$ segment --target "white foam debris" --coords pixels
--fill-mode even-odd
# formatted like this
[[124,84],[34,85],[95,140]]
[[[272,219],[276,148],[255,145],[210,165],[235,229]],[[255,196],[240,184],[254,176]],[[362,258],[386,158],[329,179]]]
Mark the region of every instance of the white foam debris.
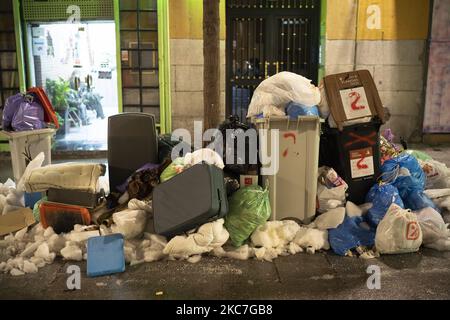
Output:
[[68,260],[81,261],[83,257],[83,254],[81,248],[76,245],[76,244],[72,242],[68,242],[65,247],[61,250],[61,254],[65,260]]
[[25,274],[24,272],[18,269],[14,268],[10,271],[10,274],[13,276],[20,276]]
[[320,230],[325,230],[337,228],[344,221],[346,210],[344,207],[336,207],[338,208],[331,209],[320,215],[314,220],[313,224]]
[[30,243],[28,244],[25,249],[20,255],[22,257],[28,257],[34,254],[34,253],[42,243],[44,241],[36,241],[38,242]]
[[300,230],[300,226],[294,221],[290,220],[286,220],[282,221],[270,221],[260,226],[255,230],[251,236],[251,240],[253,245],[259,247],[272,248],[281,247],[286,245],[293,240],[296,235],[296,233]]
[[43,236],[47,239],[54,235],[55,235],[55,233],[52,227],[50,226],[51,227],[47,227],[44,232]]
[[78,242],[82,242],[86,241],[91,237],[100,236],[100,234],[98,230],[93,230],[95,231],[73,231],[69,233],[66,235],[66,239],[69,241]]
[[15,237],[15,240],[22,241],[24,237],[27,232],[28,228],[29,227],[26,227],[22,229],[18,231],[17,231],[14,237]]
[[309,252],[314,252],[321,249],[325,250],[329,250],[330,246],[328,240],[328,230],[321,230],[301,227],[301,229],[297,233],[294,242],[302,248],[308,250],[310,247]]
[[189,257],[187,260],[188,262],[193,264],[197,263],[201,260],[202,256],[200,255],[196,255]]
[[38,271],[38,270],[37,266],[33,263],[27,260],[24,261],[23,271],[26,273],[37,273]]

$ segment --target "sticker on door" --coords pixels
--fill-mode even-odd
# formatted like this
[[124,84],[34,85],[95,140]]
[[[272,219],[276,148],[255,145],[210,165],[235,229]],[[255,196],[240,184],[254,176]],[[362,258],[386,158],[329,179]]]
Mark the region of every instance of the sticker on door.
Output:
[[352,150],[348,153],[350,153],[350,158],[351,174],[352,178],[357,178],[374,175],[374,162],[372,148],[365,148],[363,149]]

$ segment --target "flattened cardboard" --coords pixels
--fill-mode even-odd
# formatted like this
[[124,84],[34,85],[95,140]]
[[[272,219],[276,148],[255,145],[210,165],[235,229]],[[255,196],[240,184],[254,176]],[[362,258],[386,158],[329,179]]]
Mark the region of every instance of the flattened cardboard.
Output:
[[9,213],[5,215],[0,216],[0,237],[20,230],[26,227],[30,226],[36,222],[32,210],[29,208],[22,208],[24,209],[19,209]]

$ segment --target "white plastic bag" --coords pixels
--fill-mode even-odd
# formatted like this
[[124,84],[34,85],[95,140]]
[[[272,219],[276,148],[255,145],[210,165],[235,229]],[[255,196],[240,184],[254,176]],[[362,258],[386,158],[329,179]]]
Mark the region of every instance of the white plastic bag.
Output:
[[312,227],[316,227],[320,230],[325,230],[337,228],[339,225],[343,223],[345,217],[346,209],[343,207],[339,207],[337,208],[331,209],[324,213],[316,217],[314,221],[311,225]]
[[321,117],[325,119],[330,115],[330,111],[323,83],[322,82],[319,86],[320,93],[321,99],[318,105],[319,112]]
[[125,239],[131,239],[136,238],[143,234],[146,225],[147,219],[147,215],[146,211],[142,210],[136,210],[126,209],[126,210],[114,213],[113,218],[114,224],[110,227],[114,233],[121,233]]
[[426,182],[425,189],[441,189],[450,188],[450,170],[445,164],[438,161],[432,160],[428,160],[426,161],[419,161],[420,164],[423,170],[426,175]]
[[211,165],[214,165],[219,168],[222,169],[224,168],[224,163],[222,158],[218,153],[211,149],[207,148],[202,148],[204,149],[199,149],[191,153],[187,153],[185,157],[184,158],[184,162],[185,166],[192,166],[199,163],[203,162],[203,161]]
[[255,90],[249,107],[247,117],[252,117],[262,113],[264,106],[274,106],[283,110],[287,103],[291,101],[307,106],[314,106],[319,104],[320,100],[320,89],[311,84],[311,80],[294,73],[284,71],[270,77],[262,82]]
[[376,231],[375,244],[378,252],[382,254],[393,254],[413,252],[418,251],[422,243],[422,232],[416,214],[415,214],[408,210],[403,209],[394,203],[389,208],[386,214],[379,224]]
[[416,212],[419,224],[421,228],[423,236],[423,245],[431,244],[441,239],[448,239],[450,236],[450,231],[444,221],[441,215],[437,211],[430,207],[428,207]]
[[318,210],[321,214],[335,208],[344,206],[346,201],[346,192],[347,186],[343,185],[333,188],[328,188],[322,184],[318,183],[317,192],[318,202],[319,206]]

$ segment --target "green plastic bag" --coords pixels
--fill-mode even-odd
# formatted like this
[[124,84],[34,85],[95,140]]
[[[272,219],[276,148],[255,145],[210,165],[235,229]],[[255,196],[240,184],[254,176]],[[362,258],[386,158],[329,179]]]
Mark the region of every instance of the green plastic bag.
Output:
[[182,172],[185,168],[184,162],[184,158],[182,157],[178,157],[180,158],[177,158],[161,173],[160,178],[160,182],[164,182],[170,179],[176,175]]
[[40,207],[41,203],[48,200],[47,195],[36,202],[33,208],[33,214],[36,221],[36,222],[40,222]]
[[405,152],[413,156],[418,160],[425,161],[429,160],[433,160],[431,156],[430,156],[424,152],[417,150],[416,150],[409,149],[405,151]]
[[237,247],[241,246],[251,235],[257,227],[265,223],[269,218],[271,214],[271,209],[269,199],[269,193],[267,189],[263,190],[260,186],[252,185],[240,189],[233,194],[229,201],[229,211],[225,219],[225,227],[229,233],[233,245]]

